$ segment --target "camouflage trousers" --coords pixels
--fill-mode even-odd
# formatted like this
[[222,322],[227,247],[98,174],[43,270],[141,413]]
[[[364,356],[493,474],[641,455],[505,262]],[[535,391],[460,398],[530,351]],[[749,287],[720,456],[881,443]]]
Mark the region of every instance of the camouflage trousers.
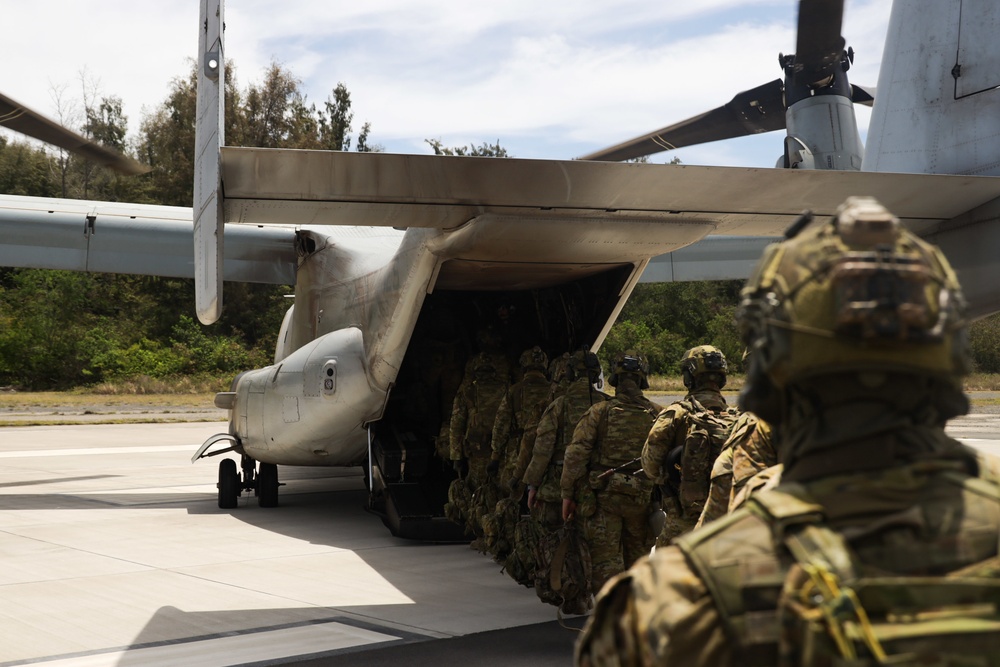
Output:
[[659,548],[668,546],[674,538],[693,530],[699,518],[698,516],[689,517],[684,514],[677,499],[673,497],[668,497],[663,499],[663,508],[665,515],[664,527],[655,540],[655,546]]
[[592,579],[595,595],[609,579],[628,568],[641,557],[648,554],[654,542],[649,526],[650,502],[632,496],[606,491],[597,493],[597,510],[593,515],[583,520],[583,534],[589,545],[593,572]]

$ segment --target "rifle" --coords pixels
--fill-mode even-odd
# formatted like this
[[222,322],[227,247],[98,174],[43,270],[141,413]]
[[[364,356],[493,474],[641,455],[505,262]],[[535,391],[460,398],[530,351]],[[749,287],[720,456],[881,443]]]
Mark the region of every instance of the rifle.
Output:
[[[625,468],[641,461],[641,456],[634,458],[634,459],[614,468],[609,469],[598,475],[597,479],[602,480],[610,475],[620,471]],[[641,468],[633,473],[637,476],[644,472]]]

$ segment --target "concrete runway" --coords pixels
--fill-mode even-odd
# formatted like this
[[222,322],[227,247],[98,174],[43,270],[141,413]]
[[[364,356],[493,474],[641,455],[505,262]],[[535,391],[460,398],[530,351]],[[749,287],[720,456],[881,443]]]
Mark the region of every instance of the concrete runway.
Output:
[[[386,664],[414,658],[409,664],[533,664],[569,664],[576,633],[554,623],[556,608],[540,603],[531,590],[516,585],[495,563],[464,546],[419,544],[393,538],[378,518],[363,511],[365,496],[359,469],[281,468],[281,507],[261,509],[253,497],[243,499],[238,509],[224,512],[216,507],[217,459],[191,464],[189,458],[206,437],[225,428],[219,423],[172,424],[43,426],[0,428],[0,667],[30,663],[49,666],[162,665],[211,666],[257,664]],[[1000,454],[1000,415],[977,414],[954,421],[949,432],[990,453]]]

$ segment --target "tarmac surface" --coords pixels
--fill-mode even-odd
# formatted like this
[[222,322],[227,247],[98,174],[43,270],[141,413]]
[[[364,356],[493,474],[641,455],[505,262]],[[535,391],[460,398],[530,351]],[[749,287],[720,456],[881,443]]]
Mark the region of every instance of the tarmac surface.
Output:
[[[392,537],[377,516],[367,513],[360,469],[281,467],[281,507],[266,509],[245,496],[235,511],[216,508],[216,459],[190,464],[190,457],[205,438],[225,428],[221,423],[171,423],[9,427],[0,429],[0,661],[0,667],[29,664],[52,666],[171,665],[209,666],[298,664],[305,665],[488,665],[569,664],[581,617],[558,624],[555,608],[539,602],[532,591],[513,582],[491,560],[462,545],[419,544]],[[1000,414],[978,414],[953,421],[948,432],[990,453],[1000,454]]]

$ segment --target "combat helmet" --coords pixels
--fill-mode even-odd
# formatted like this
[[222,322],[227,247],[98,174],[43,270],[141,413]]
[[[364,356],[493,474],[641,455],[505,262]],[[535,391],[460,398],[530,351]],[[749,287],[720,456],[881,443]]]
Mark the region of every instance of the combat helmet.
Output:
[[592,384],[598,381],[602,372],[601,364],[596,354],[585,347],[578,350],[571,355],[568,361],[567,366],[571,381],[583,377],[587,377]]
[[568,381],[570,353],[565,351],[561,356],[552,359],[548,369],[548,373],[550,378],[553,383],[562,383]]
[[725,356],[720,349],[710,345],[701,345],[688,350],[683,355],[680,361],[683,382],[687,389],[692,390],[697,388],[707,381],[711,381],[720,389],[726,385],[728,365]]
[[902,227],[898,219],[873,198],[849,197],[829,221],[811,226],[786,241],[768,247],[743,290],[737,316],[742,338],[750,352],[750,364],[740,406],[775,424],[781,419],[780,397],[789,385],[813,378],[827,378],[835,374],[852,374],[869,382],[885,374],[932,377],[945,389],[943,401],[936,398],[941,416],[946,419],[965,412],[968,406],[961,391],[961,377],[969,371],[969,354],[963,314],[965,304],[956,276],[942,252]]
[[519,358],[519,365],[524,371],[535,370],[539,371],[543,373],[547,373],[548,367],[548,355],[537,345],[524,351]]
[[493,355],[487,352],[480,352],[472,358],[469,368],[475,380],[481,380],[498,378],[499,374],[495,360]]
[[645,357],[632,348],[616,355],[612,365],[612,373],[608,380],[609,384],[613,387],[617,386],[620,380],[620,375],[631,374],[637,376],[640,389],[649,389],[648,377],[649,365]]

